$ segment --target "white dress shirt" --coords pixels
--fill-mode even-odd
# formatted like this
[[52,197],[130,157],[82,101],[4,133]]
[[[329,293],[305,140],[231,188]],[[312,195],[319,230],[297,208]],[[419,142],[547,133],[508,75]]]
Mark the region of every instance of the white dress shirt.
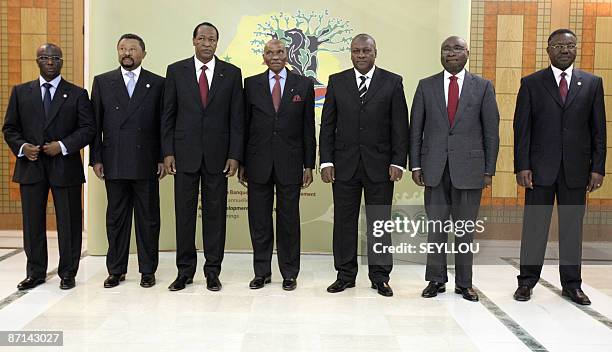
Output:
[[556,67],[552,65],[551,66],[557,85],[558,86],[559,86],[561,78],[561,73],[565,72],[566,74],[565,78],[567,82],[568,92],[569,90],[570,84],[572,76],[573,70],[573,64],[569,67],[564,71],[563,71]]
[[[287,72],[286,68],[283,68],[278,74],[280,77],[279,81],[281,98],[283,96],[284,88],[286,81],[287,76]],[[271,70],[269,70],[269,78],[270,92],[272,93],[276,80],[274,78],[276,74]]]
[[[131,72],[121,67],[122,76],[124,80],[124,82],[127,88],[127,85],[130,78],[128,75],[128,72]],[[142,68],[143,67],[139,66],[137,68],[130,71],[134,73],[134,80],[136,84],[137,82],[141,72]]]
[[214,74],[214,70],[216,62],[215,63],[216,60],[214,56],[213,57],[209,62],[205,64],[203,63],[194,55],[196,81],[199,82],[199,81],[203,66],[206,65],[207,68],[205,72],[207,78],[209,89],[210,89],[212,82]]

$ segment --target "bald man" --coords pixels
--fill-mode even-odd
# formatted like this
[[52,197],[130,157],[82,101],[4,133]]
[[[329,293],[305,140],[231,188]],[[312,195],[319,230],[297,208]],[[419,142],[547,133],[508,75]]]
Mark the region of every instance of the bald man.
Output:
[[274,241],[272,214],[274,192],[276,189],[276,239],[278,262],[283,281],[282,288],[288,291],[295,289],[300,266],[300,219],[299,206],[300,190],[309,186],[313,180],[312,170],[315,165],[316,147],[314,113],[314,85],[311,79],[291,72],[285,67],[287,60],[287,52],[284,43],[278,40],[271,40],[264,46],[263,59],[268,68],[265,72],[245,79],[245,114],[246,118],[245,163],[239,168],[239,181],[248,188],[248,211],[250,232],[254,253],[253,261],[255,276],[248,286],[252,289],[259,289],[271,282],[271,263]]

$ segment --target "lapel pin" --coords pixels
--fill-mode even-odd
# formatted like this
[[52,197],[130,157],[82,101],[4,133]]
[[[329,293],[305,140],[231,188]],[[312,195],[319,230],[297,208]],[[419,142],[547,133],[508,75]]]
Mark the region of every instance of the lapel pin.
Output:
[[579,85],[579,86],[583,83],[579,81],[578,83],[577,81],[577,85]]
[[150,88],[150,84],[147,83],[146,86],[146,88]]
[[67,94],[63,94],[63,98],[67,98],[69,96]]
[[219,77],[224,77],[223,73],[219,73]]

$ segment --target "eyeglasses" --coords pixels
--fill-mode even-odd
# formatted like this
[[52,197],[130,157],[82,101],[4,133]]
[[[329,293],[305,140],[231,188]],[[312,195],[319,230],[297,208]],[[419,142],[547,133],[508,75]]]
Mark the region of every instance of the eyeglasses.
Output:
[[575,50],[577,46],[576,44],[557,44],[553,45],[550,45],[549,47],[555,50],[560,50],[564,49],[571,50]]
[[451,48],[450,47],[446,47],[442,48],[441,52],[446,55],[449,54],[453,53],[458,54],[463,52],[467,48],[460,46],[456,46]]
[[64,60],[62,58],[58,56],[38,56],[37,59],[38,61],[43,62],[48,62],[46,61],[51,60],[55,63],[58,63]]

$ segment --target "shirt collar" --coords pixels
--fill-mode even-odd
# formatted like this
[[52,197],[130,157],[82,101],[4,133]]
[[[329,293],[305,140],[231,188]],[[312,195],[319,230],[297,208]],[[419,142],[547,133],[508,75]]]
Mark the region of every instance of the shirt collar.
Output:
[[374,71],[375,71],[376,66],[374,65],[370,70],[369,72],[368,72],[364,75],[361,74],[358,70],[354,68],[354,71],[357,78],[358,78],[361,76],[365,76],[369,79],[372,79]]
[[216,59],[215,56],[207,63],[205,64],[198,59],[197,56],[194,55],[194,59],[195,63],[196,71],[197,72],[201,70],[202,66],[206,65],[208,69],[214,72],[214,68],[216,63]]
[[[281,78],[286,80],[287,75],[287,71],[286,68],[283,68],[278,74]],[[273,71],[269,70],[268,69],[269,75],[269,80],[273,79],[276,74]]]
[[42,87],[44,83],[50,83],[56,90],[62,78],[61,75],[58,75],[58,76],[49,82],[48,82],[41,76],[39,76],[39,85]]
[[[458,79],[459,80],[463,80],[466,72],[465,68],[460,71],[460,72],[455,75]],[[444,79],[445,81],[449,79],[452,75],[452,74],[445,70],[444,71]]]
[[553,72],[555,78],[559,78],[562,72],[565,72],[567,77],[571,77],[572,76],[573,68],[573,64],[572,64],[564,71],[552,65],[551,64],[551,68]]
[[[135,80],[137,80],[140,75],[142,68],[142,67],[140,64],[137,68],[132,70],[131,72],[133,72]],[[122,67],[121,66],[121,71],[123,76],[126,76],[129,71]]]

